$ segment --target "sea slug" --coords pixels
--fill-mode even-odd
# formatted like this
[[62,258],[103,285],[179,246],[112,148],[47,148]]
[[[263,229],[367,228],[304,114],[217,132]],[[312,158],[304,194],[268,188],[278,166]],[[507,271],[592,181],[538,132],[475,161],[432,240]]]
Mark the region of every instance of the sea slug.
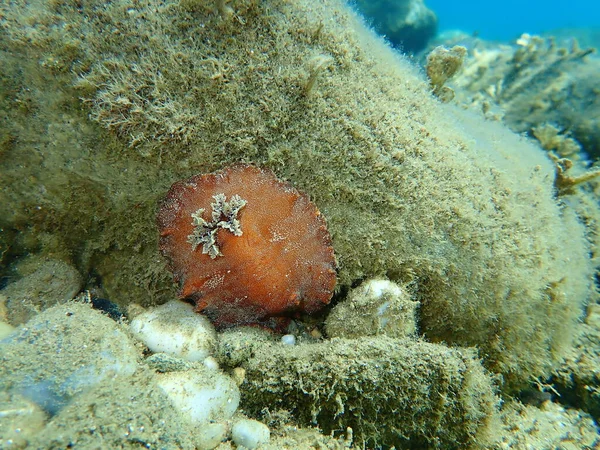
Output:
[[318,311],[330,301],[336,281],[336,265],[331,239],[323,216],[305,194],[301,193],[289,184],[281,181],[269,170],[249,165],[238,164],[214,173],[197,175],[187,180],[176,182],[170,189],[160,206],[157,220],[160,233],[160,250],[168,260],[176,282],[180,283],[180,298],[195,300],[197,311],[206,314],[219,329],[236,325],[257,324],[280,329],[290,316]]

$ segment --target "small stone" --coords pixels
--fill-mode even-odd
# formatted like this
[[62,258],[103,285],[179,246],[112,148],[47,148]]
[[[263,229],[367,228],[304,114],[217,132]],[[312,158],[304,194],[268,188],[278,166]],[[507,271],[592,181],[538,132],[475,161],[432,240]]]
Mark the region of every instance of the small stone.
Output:
[[158,385],[166,394],[177,409],[188,416],[190,420],[203,424],[226,421],[230,419],[236,411],[240,400],[240,394],[237,386],[231,378],[220,372],[199,368],[193,371],[158,374]]
[[203,360],[203,365],[207,368],[211,370],[219,370],[219,366],[218,362],[214,357],[210,356]]
[[36,315],[54,305],[61,304],[73,299],[82,288],[82,279],[77,270],[64,261],[52,259],[44,259],[40,260],[31,258],[25,261],[16,268],[18,272],[29,272],[24,277],[8,285],[2,292],[6,299],[6,304],[9,323],[15,326],[26,322]]
[[135,336],[147,346],[154,353],[161,352],[191,361],[202,361],[212,353],[216,344],[216,332],[213,326],[206,317],[195,312],[193,306],[178,300],[175,300],[140,314],[131,321],[130,327]]
[[146,364],[151,368],[157,372],[163,373],[188,370],[194,367],[194,363],[178,357],[164,353],[156,353],[145,359]]
[[292,346],[296,344],[296,337],[292,334],[288,334],[281,337],[281,342],[285,345]]
[[5,392],[0,392],[0,447],[5,448],[3,444],[8,448],[22,449],[26,447],[30,438],[41,430],[42,430],[46,422],[46,415],[38,405],[22,396]]
[[211,450],[215,448],[223,441],[227,438],[227,433],[228,429],[226,424],[221,422],[212,423],[204,424],[196,434],[196,439],[195,443],[198,450]]
[[268,443],[270,439],[270,431],[268,427],[262,423],[251,419],[240,419],[235,422],[232,428],[232,438],[236,445],[244,447],[248,449],[254,449],[261,445]]
[[326,332],[329,337],[354,338],[362,336],[385,335],[398,338],[415,336],[417,331],[416,314],[419,303],[412,300],[410,294],[406,288],[388,280],[380,279],[373,279],[365,282],[349,293],[347,298],[333,308],[326,320],[325,327]]
[[318,328],[315,328],[310,331],[310,336],[314,339],[319,340],[323,338],[323,336],[321,332]]
[[244,382],[246,374],[246,370],[242,367],[237,367],[233,369],[232,373],[232,377],[235,382],[239,386]]

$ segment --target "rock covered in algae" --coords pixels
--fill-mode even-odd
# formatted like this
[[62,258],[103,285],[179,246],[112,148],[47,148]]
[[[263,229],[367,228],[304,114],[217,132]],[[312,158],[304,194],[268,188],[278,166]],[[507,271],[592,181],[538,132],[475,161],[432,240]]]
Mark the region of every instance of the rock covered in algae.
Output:
[[380,279],[366,281],[348,294],[347,298],[333,308],[325,322],[325,329],[328,337],[337,337],[350,338],[383,334],[392,337],[400,338],[405,337],[415,337],[417,330],[417,311],[418,303],[412,300],[411,295],[406,286],[402,287],[388,280]]
[[556,370],[552,380],[556,389],[560,395],[563,403],[579,408],[588,413],[598,422],[600,422],[600,304],[589,305],[588,313],[585,323],[579,325],[577,332],[576,345],[570,351],[561,367]]
[[29,447],[34,448],[102,448],[125,449],[154,448],[168,448],[189,450],[204,449],[201,445],[204,441],[201,436],[204,431],[171,406],[169,399],[157,385],[155,375],[141,366],[135,374],[115,380],[104,380],[93,390],[76,397],[48,422],[43,430],[29,438]]
[[102,382],[132,375],[136,371],[138,351],[129,337],[115,322],[85,304],[71,302],[53,307],[38,315],[0,342],[0,389],[26,397],[51,414],[56,414],[74,398],[93,389]]
[[[26,231],[11,251],[24,253],[35,249],[77,255],[82,271],[97,271],[110,298],[122,303],[157,303],[172,298],[173,292],[157,248],[157,233],[153,226],[156,203],[174,181],[199,172],[209,172],[239,161],[265,166],[310,195],[326,219],[340,267],[338,287],[343,291],[358,281],[378,276],[414,286],[414,300],[420,302],[419,324],[427,339],[480,348],[486,366],[515,384],[549,373],[571,342],[572,329],[589,294],[591,266],[584,228],[572,210],[557,204],[553,184],[554,168],[541,151],[502,127],[440,103],[430,95],[428,84],[409,63],[366,29],[359,18],[340,0],[263,1],[237,0],[226,4],[149,0],[142,2],[90,0],[82,3],[62,1],[3,4],[0,46],[3,58],[1,108],[8,118],[1,123],[3,165],[0,180],[0,228]],[[35,179],[40,188],[32,190],[30,180]]]
[[32,258],[19,265],[19,270],[24,276],[0,291],[0,295],[5,296],[9,322],[15,326],[26,322],[40,312],[52,306],[72,300],[81,288],[82,284],[81,276],[75,268],[64,261],[53,259],[42,259]]
[[437,18],[434,12],[428,8],[423,0],[357,0],[355,4],[357,9],[372,23],[377,32],[384,36],[395,46],[405,52],[411,53],[420,51],[437,32]]
[[291,411],[300,424],[317,425],[326,434],[352,427],[355,445],[372,447],[380,445],[402,448],[457,448],[476,447],[490,442],[490,435],[497,418],[497,400],[491,380],[471,350],[451,349],[445,346],[403,339],[365,337],[358,339],[336,339],[318,344],[302,344],[292,347],[274,344],[262,346],[243,366],[246,370],[246,377],[241,389],[242,399],[241,406],[246,412],[258,415],[267,404],[270,410],[285,409]]
[[575,450],[600,448],[600,432],[592,419],[586,414],[574,409],[567,409],[558,404],[546,401],[539,408],[520,404],[516,401],[509,401],[503,406],[502,413],[503,430],[498,433],[498,444],[493,448],[504,449],[540,449],[549,450],[554,449]]

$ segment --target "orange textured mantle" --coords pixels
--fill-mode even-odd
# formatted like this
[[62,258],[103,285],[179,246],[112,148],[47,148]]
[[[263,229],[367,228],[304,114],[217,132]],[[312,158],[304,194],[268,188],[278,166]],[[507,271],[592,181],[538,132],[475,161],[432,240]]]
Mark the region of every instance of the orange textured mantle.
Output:
[[308,197],[288,184],[278,180],[271,171],[248,165],[236,165],[215,173],[199,175],[174,184],[161,204],[157,219],[160,232],[160,249],[168,260],[176,281],[180,283],[180,297],[194,299],[198,311],[205,313],[219,328],[247,324],[262,324],[276,328],[286,322],[286,318],[303,312],[310,313],[317,311],[330,301],[336,281],[334,252],[324,218]]

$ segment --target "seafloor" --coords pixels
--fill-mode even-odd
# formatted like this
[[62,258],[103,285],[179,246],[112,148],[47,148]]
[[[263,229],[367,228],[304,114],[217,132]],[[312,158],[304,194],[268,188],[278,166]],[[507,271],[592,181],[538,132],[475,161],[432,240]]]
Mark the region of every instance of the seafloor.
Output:
[[[378,35],[346,3],[337,0],[99,1],[37,1],[0,3],[0,448],[368,449],[588,449],[600,448],[600,309],[598,289],[600,114],[600,59],[591,48],[563,34],[555,38],[524,35],[514,43],[492,43],[462,35],[447,36],[409,59]],[[221,277],[251,265],[257,275],[229,278],[274,301],[296,278],[313,282],[287,299],[294,308],[264,307],[287,317],[273,319],[252,308],[253,326],[215,326],[187,303],[202,305],[210,282],[162,257],[198,263],[163,250],[156,218],[171,184],[238,164],[260,166],[282,180],[277,187],[304,204],[305,221],[275,210],[261,216],[273,221],[245,229],[243,193],[255,188],[236,180],[237,209],[221,204],[226,221],[199,217],[210,206],[175,203],[209,234],[211,257],[225,264]],[[338,279],[334,290],[320,281],[311,250],[325,254]],[[215,229],[252,242],[231,254]],[[213,284],[211,317],[240,317],[225,309]],[[283,239],[294,251],[263,259],[268,247]],[[308,316],[309,291],[330,302]],[[193,292],[184,302],[178,298],[178,281]],[[188,232],[159,230],[185,243]],[[423,29],[431,31],[435,18],[426,10]],[[247,298],[233,298],[238,308],[249,308]],[[406,19],[417,0],[398,11]],[[286,274],[266,288],[276,270]]]

